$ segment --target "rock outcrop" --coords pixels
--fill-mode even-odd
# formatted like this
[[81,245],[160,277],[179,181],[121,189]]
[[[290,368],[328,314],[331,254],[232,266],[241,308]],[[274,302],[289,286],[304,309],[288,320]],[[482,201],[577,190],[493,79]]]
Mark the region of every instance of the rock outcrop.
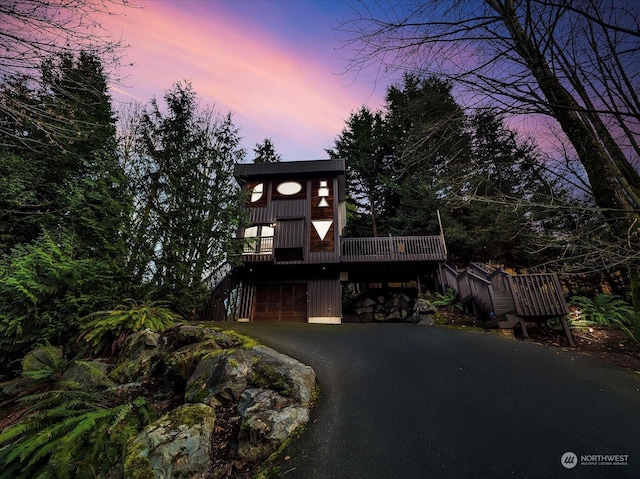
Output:
[[[109,458],[114,464],[105,479],[192,479],[233,477],[234,469],[258,464],[278,449],[296,429],[308,421],[316,386],[316,375],[310,367],[232,331],[221,331],[193,325],[180,325],[163,333],[144,330],[132,334],[123,341],[115,356],[106,358],[69,359],[61,347],[41,346],[24,356],[23,377],[0,383],[0,401],[9,402],[23,396],[54,387],[87,397],[89,410],[93,401],[98,412],[105,406],[122,407],[105,430],[111,435],[111,427],[119,428],[118,434],[134,434],[123,442],[126,446],[123,456]],[[161,417],[150,422],[136,435],[135,422],[125,422],[124,417],[130,415],[145,423],[156,414]],[[99,406],[101,397],[109,398],[105,405]]]
[[289,357],[233,333],[227,334],[191,326],[182,326],[173,332],[173,342],[161,336],[157,341],[149,341],[149,335],[141,334],[125,346],[124,351],[137,352],[141,364],[131,365],[128,352],[118,363],[113,376],[128,380],[149,378],[149,370],[156,376],[161,373],[176,383],[184,385],[184,404],[162,416],[159,420],[147,426],[128,448],[124,463],[125,477],[129,479],[166,478],[180,477],[185,479],[201,477],[206,472],[214,474],[210,446],[214,439],[216,408],[234,406],[241,421],[236,451],[236,457],[251,461],[261,461],[277,450],[294,430],[308,421],[316,384],[315,372],[309,367]]
[[389,288],[387,289],[379,289],[367,290],[351,301],[347,309],[356,317],[358,322],[405,322],[426,325],[435,325],[438,309],[423,297],[416,298],[417,292],[411,289],[403,289]]
[[386,290],[370,290],[363,293],[354,300],[351,307],[357,316],[359,322],[404,322],[410,315],[413,309],[415,292],[413,298],[409,291],[403,290],[390,289]]
[[125,477],[138,479],[147,478],[161,479],[186,478],[199,478],[211,470],[211,441],[215,425],[215,408],[202,404],[187,404],[173,410],[145,428],[135,440],[130,443],[125,454],[124,467]]

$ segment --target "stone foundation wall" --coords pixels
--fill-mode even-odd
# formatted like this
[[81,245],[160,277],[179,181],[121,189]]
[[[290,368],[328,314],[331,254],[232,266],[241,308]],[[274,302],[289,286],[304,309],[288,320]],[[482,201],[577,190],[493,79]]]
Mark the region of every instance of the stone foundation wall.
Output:
[[413,311],[415,302],[415,291],[394,289],[386,290],[375,289],[363,292],[351,302],[348,308],[357,318],[359,322],[405,322],[411,315]]

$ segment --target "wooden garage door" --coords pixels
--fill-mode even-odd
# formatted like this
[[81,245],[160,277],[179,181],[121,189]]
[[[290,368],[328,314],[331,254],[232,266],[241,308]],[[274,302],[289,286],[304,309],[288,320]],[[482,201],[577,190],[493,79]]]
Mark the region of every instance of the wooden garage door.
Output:
[[281,284],[256,286],[252,320],[256,321],[266,321],[307,322],[307,284],[295,283],[297,284]]

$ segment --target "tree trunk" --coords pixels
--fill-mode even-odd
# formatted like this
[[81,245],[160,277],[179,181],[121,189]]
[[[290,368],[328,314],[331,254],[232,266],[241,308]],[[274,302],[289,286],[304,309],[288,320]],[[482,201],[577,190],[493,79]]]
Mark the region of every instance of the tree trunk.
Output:
[[[600,142],[597,134],[592,128],[579,114],[581,107],[564,87],[549,66],[543,55],[521,25],[512,2],[508,1],[500,5],[492,0],[487,3],[500,14],[514,41],[514,47],[536,79],[537,83],[548,102],[548,106],[576,151],[577,155],[587,174],[596,203],[601,209],[613,233],[620,238],[626,238],[629,248],[633,253],[638,247],[638,235],[640,235],[640,206],[633,201],[640,196],[636,186],[640,181],[637,171],[633,170],[625,158],[625,164],[621,165],[611,158]],[[640,300],[640,265],[635,261],[627,265],[631,288],[631,295],[634,306],[638,311]],[[633,191],[628,192],[624,189],[630,187]]]

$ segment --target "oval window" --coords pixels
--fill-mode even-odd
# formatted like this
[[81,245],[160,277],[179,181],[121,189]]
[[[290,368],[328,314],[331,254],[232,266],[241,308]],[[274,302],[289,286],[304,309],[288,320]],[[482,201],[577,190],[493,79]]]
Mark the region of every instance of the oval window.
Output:
[[259,183],[251,190],[250,201],[251,203],[256,202],[260,200],[262,198],[264,190],[264,185],[263,183]]
[[289,195],[294,195],[298,193],[302,190],[302,185],[297,182],[292,181],[280,183],[277,187],[277,191],[282,195],[291,196]]

